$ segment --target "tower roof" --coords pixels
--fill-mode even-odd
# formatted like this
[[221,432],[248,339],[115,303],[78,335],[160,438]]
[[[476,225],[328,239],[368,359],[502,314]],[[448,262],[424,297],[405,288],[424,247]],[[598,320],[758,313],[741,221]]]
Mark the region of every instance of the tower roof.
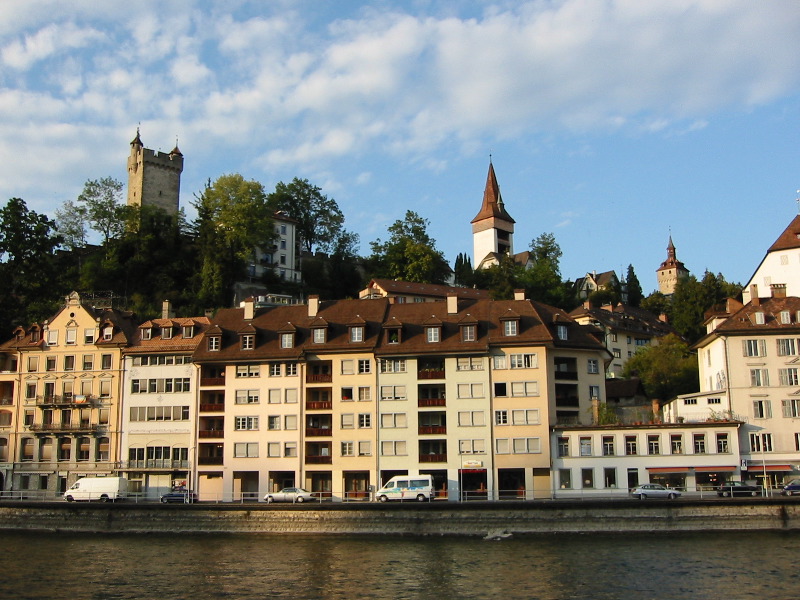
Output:
[[800,213],[792,221],[789,225],[778,238],[769,249],[767,253],[771,252],[791,249],[800,248]]
[[667,258],[660,266],[657,271],[673,268],[684,271],[688,273],[688,270],[683,263],[676,258],[676,250],[670,234],[667,250]]
[[490,162],[484,194],[483,201],[480,211],[470,223],[474,223],[489,218],[496,218],[504,220],[510,223],[515,223],[514,219],[506,212],[502,199],[492,162]]
[[136,145],[140,146],[144,146],[140,138],[140,132],[138,127],[137,126],[136,134],[135,138],[131,141],[130,145],[132,146]]

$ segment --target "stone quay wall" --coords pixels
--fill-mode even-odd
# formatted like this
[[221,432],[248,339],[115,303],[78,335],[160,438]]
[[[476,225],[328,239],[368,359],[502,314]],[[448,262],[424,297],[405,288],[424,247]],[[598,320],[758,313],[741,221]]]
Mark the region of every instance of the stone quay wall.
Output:
[[0,530],[16,530],[115,533],[227,533],[294,534],[350,534],[436,536],[502,536],[512,534],[592,533],[749,530],[800,530],[800,502],[788,498],[760,501],[730,499],[726,501],[691,502],[677,501],[563,501],[453,504],[444,502],[391,504],[247,505],[186,505],[70,503],[39,503],[3,502],[0,506]]

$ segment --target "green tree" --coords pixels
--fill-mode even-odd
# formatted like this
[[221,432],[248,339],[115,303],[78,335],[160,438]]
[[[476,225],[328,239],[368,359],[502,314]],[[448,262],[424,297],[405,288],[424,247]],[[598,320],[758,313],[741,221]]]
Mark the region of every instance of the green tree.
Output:
[[232,298],[233,283],[245,276],[248,262],[254,259],[255,247],[269,245],[274,237],[272,212],[262,185],[255,181],[247,181],[240,174],[221,175],[213,184],[209,181],[203,191],[196,198],[197,217],[194,227],[200,263],[199,276],[199,297],[206,306],[227,306]]
[[[78,196],[77,205],[73,205],[79,213],[72,218],[77,219],[82,214],[89,223],[91,228],[101,234],[105,246],[110,239],[120,237],[125,230],[125,207],[122,203],[122,183],[110,177],[106,177],[98,180],[89,180],[85,183],[83,192]],[[66,204],[63,210],[67,208]]]
[[660,339],[658,344],[641,349],[627,361],[623,370],[623,376],[627,378],[634,376],[640,377],[646,393],[650,398],[665,401],[673,399],[678,395],[699,391],[697,358],[690,350],[688,344],[676,335],[670,334]]
[[451,272],[442,252],[435,248],[435,240],[428,235],[427,230],[429,222],[413,211],[406,211],[405,219],[396,221],[388,228],[389,238],[385,243],[379,239],[370,243],[372,254],[370,258],[370,269],[374,277],[384,277],[413,282],[444,284]]
[[640,307],[656,315],[666,314],[669,320],[671,318],[671,304],[669,298],[659,291],[655,291],[641,301]]
[[692,274],[679,279],[671,299],[671,324],[679,334],[692,344],[705,334],[704,319],[705,312],[729,296],[737,296],[741,291],[741,285],[728,283],[721,274],[716,275],[706,269],[700,282]]
[[561,249],[552,233],[544,233],[531,241],[531,266],[522,273],[521,283],[524,287],[529,298],[567,310],[572,308],[575,303],[570,286],[562,280],[560,270]]
[[473,279],[475,286],[480,289],[485,289],[489,291],[490,297],[494,300],[508,300],[513,299],[515,290],[524,287],[523,281],[525,276],[524,267],[518,265],[510,255],[506,253],[501,256],[500,262],[474,272]]
[[454,282],[456,286],[472,287],[475,283],[474,271],[471,262],[471,258],[465,253],[459,253],[456,258],[454,265]]
[[55,214],[56,228],[62,240],[62,244],[66,249],[71,250],[85,247],[86,243],[86,208],[77,204],[71,200],[67,200],[64,204],[61,209],[56,210]]
[[291,183],[287,184],[280,182],[276,185],[275,191],[268,196],[268,203],[273,210],[282,211],[298,221],[298,230],[305,250],[310,253],[314,248],[327,253],[333,251],[337,238],[341,234],[344,221],[344,216],[335,200],[324,195],[319,187],[311,184],[305,179],[294,178]]
[[627,297],[627,305],[634,307],[639,307],[643,301],[644,297],[641,285],[636,275],[632,264],[629,264],[626,275]]

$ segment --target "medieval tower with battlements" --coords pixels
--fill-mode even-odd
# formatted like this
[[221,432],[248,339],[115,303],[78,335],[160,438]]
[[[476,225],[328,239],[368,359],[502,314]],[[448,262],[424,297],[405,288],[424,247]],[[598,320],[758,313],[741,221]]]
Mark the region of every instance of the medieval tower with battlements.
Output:
[[147,206],[160,208],[168,214],[174,215],[178,213],[179,207],[180,179],[183,168],[183,156],[177,146],[168,154],[144,148],[137,128],[136,136],[130,145],[131,151],[128,161],[128,186],[127,205],[132,206]]

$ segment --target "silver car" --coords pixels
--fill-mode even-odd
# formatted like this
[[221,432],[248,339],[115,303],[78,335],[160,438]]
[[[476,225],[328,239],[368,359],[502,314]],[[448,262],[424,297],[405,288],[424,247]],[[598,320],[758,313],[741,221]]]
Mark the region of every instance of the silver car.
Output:
[[680,491],[668,488],[660,484],[648,483],[649,484],[644,484],[632,489],[631,492],[632,496],[643,500],[649,498],[662,498],[675,499],[681,495]]
[[288,487],[276,492],[265,494],[264,500],[268,503],[277,502],[284,502],[301,503],[314,500],[315,496],[310,492],[302,488]]

